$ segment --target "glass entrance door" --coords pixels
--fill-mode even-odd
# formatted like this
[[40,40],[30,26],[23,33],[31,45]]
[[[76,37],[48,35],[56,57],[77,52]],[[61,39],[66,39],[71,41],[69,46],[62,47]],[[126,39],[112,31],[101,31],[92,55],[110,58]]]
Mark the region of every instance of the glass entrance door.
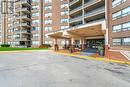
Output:
[[96,49],[98,48],[100,42],[102,42],[104,45],[104,39],[90,39],[86,40],[86,42],[87,48],[91,48]]

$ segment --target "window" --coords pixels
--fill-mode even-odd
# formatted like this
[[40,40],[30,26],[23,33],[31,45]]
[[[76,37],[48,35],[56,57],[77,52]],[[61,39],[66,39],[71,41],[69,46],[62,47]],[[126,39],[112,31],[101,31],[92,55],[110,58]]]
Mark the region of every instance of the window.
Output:
[[32,34],[33,38],[38,38],[39,36],[39,34],[33,34],[33,36]]
[[52,20],[45,20],[45,24],[52,24]]
[[125,16],[130,15],[130,5],[129,7],[122,9],[122,10],[112,14],[112,19],[114,20]]
[[119,11],[117,12],[112,15],[112,19],[114,20],[121,17],[121,11]]
[[32,13],[32,17],[39,16],[39,13]]
[[130,37],[128,38],[123,38],[122,43],[123,41],[123,45],[130,45]]
[[61,26],[61,29],[68,29],[70,27],[68,26]]
[[122,10],[122,16],[125,16],[130,15],[130,6]]
[[45,0],[45,3],[51,3],[53,1],[51,0]]
[[32,6],[32,10],[38,10],[39,8],[39,6]]
[[50,44],[51,46],[52,42],[53,41],[45,41],[45,44]]
[[115,25],[117,26],[113,26],[112,31],[115,32],[120,32],[121,30],[121,25]]
[[32,41],[32,45],[39,45],[39,41]]
[[62,4],[61,7],[63,9],[65,9],[69,7],[68,4]]
[[61,15],[68,15],[70,13],[67,11],[63,11],[65,12],[61,12]]
[[125,2],[127,0],[113,0],[112,5],[113,8]]
[[112,31],[114,32],[118,32],[123,31],[130,30],[130,22],[128,22],[118,25],[113,26]]
[[40,27],[32,27],[32,31],[36,31],[40,30]]
[[37,0],[32,0],[32,2],[40,2]]
[[32,24],[39,24],[39,20],[34,20],[33,19]]
[[112,41],[113,45],[121,45],[121,39],[120,38],[118,39],[112,39]]
[[45,27],[45,31],[51,31],[52,29],[52,27]]
[[45,16],[46,17],[50,18],[52,15],[52,13],[46,13]]
[[128,22],[123,24],[122,25],[122,31],[130,30],[130,22]]
[[61,19],[61,23],[68,23],[69,21],[69,19]]
[[52,6],[45,6],[45,10],[51,10],[52,8]]

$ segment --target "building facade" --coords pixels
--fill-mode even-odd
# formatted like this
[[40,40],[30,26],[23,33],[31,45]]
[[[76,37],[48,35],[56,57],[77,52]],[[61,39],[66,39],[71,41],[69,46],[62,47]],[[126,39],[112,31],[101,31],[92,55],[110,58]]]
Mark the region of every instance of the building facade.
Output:
[[[1,14],[7,18],[3,17],[7,21],[4,21],[5,23],[1,25],[5,27],[1,28],[3,29],[2,38],[3,39],[1,43],[7,43],[14,47],[38,47],[43,44],[53,44],[53,39],[52,39],[47,36],[44,35],[47,33],[53,31],[62,29],[69,28],[69,23],[68,25],[69,19],[68,19],[69,17],[68,12],[69,14],[68,0],[30,0],[4,0],[0,2],[6,1],[6,4],[9,4],[7,7],[6,5],[6,8],[9,12],[9,10],[13,13]],[[10,10],[10,7],[9,5],[12,5],[12,10]],[[10,4],[8,3],[12,2],[12,4]],[[2,19],[1,21],[3,21]]]
[[61,45],[70,44],[80,48],[83,49],[89,48],[96,49],[99,47],[99,43],[103,44],[105,45],[106,55],[109,49],[110,50],[130,50],[130,0],[11,0],[9,1],[14,1],[14,7],[13,14],[8,15],[4,14],[2,14],[1,19],[1,31],[0,37],[1,43],[6,43],[11,44],[11,46],[33,47],[37,47],[43,44],[49,44],[53,45],[56,44]]
[[103,43],[105,47],[105,55],[110,54],[109,50],[110,51],[115,51],[126,50],[130,50],[130,30],[129,32],[130,24],[130,0],[69,0],[69,15],[70,19],[69,24],[69,28],[65,30],[55,31],[57,32],[48,33],[49,36],[54,38],[55,40],[55,44],[60,44],[56,41],[59,39],[64,39],[69,40],[69,44],[73,45],[77,45],[74,47],[77,47],[81,49],[85,49],[89,48],[93,49],[98,48],[99,44],[99,43]]
[[109,41],[110,49],[117,50],[130,50],[130,0],[108,0],[108,15],[109,21],[108,19],[109,35]]

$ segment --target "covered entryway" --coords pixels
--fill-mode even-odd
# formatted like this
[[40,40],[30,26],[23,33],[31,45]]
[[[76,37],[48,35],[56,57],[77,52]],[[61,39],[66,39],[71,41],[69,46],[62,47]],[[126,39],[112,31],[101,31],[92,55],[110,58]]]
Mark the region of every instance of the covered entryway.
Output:
[[59,45],[57,46],[62,45],[57,43],[57,39],[62,39],[60,38],[64,39],[69,40],[69,47],[72,47],[73,50],[77,49],[76,50],[79,48],[79,50],[83,51],[89,49],[89,51],[91,51],[90,49],[96,49],[96,51],[98,47],[100,42],[102,42],[105,46],[106,42],[103,42],[108,40],[104,40],[107,38],[106,30],[106,26],[105,22],[106,24],[105,20],[98,20],[100,21],[93,22],[83,25],[75,27],[70,28],[65,30],[61,30],[54,32],[50,33],[49,36],[53,38],[54,38],[55,42],[54,44],[58,45],[57,44]]

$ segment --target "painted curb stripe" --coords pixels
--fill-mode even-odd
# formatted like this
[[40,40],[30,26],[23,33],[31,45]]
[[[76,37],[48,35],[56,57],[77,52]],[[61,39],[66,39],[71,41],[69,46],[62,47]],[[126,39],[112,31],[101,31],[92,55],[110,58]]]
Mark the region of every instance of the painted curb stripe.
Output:
[[83,59],[91,59],[99,61],[110,62],[118,63],[122,64],[126,64],[130,65],[130,62],[121,61],[109,59],[96,57],[96,58],[89,56],[84,56],[71,54],[65,53],[56,52],[56,53],[68,56],[77,57]]

